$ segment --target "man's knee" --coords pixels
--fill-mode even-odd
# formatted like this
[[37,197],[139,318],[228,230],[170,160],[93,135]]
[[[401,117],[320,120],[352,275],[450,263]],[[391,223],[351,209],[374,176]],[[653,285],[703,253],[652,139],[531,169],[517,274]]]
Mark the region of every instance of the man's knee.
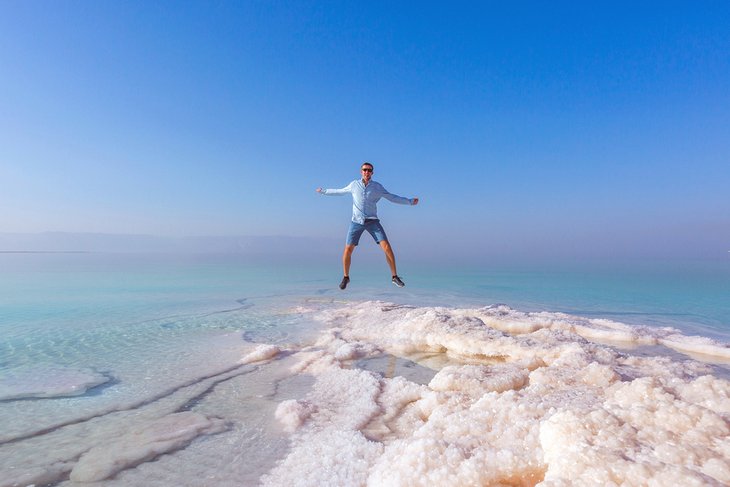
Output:
[[386,252],[391,250],[391,247],[388,241],[386,240],[382,240],[380,243],[381,248]]
[[344,251],[345,254],[352,254],[355,249],[356,246],[354,245],[346,245]]

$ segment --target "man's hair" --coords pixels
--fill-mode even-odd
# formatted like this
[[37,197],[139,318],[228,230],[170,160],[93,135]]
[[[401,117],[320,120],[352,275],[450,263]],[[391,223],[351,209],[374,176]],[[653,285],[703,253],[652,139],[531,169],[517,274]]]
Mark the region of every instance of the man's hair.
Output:
[[361,164],[361,168],[366,165],[372,167],[370,168],[374,169],[374,167],[372,163],[366,161]]

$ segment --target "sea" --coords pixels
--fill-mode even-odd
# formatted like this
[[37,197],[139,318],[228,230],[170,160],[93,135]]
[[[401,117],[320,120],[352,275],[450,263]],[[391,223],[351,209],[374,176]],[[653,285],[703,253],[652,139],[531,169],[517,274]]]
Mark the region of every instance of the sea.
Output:
[[353,258],[350,286],[343,292],[337,287],[342,275],[338,254],[330,259],[236,254],[36,253],[0,253],[0,487],[14,486],[495,485],[727,485],[730,481],[730,347],[730,259],[687,261],[610,260],[573,262],[448,264],[404,259],[398,269],[407,287],[395,288],[383,258]]

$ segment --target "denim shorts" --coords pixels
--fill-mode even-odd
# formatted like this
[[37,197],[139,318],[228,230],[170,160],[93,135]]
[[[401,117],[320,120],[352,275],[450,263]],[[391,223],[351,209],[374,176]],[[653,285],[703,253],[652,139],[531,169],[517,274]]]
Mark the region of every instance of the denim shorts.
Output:
[[347,236],[346,245],[353,245],[357,246],[361,236],[364,231],[367,230],[378,244],[382,241],[387,241],[387,236],[379,220],[376,219],[372,220],[366,220],[365,224],[360,224],[353,221],[350,225]]

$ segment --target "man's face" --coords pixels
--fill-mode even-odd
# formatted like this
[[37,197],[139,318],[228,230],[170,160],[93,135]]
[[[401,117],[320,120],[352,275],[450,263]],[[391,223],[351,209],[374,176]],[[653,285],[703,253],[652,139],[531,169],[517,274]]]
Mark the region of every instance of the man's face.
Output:
[[369,165],[363,165],[361,168],[361,173],[363,180],[368,181],[371,179],[373,172],[373,167]]

